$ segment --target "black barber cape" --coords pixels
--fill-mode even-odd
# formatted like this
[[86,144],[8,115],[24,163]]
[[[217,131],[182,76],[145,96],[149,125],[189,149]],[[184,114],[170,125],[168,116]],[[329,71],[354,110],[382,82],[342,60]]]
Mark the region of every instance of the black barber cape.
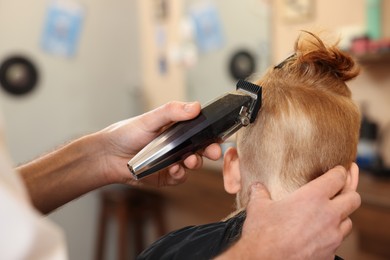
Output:
[[[246,216],[245,212],[240,212],[240,213],[225,221],[203,225],[186,227],[168,234],[164,236],[155,242],[147,249],[140,254],[137,258],[139,260],[147,259],[152,260],[157,259],[161,260],[176,259],[194,260],[211,259],[221,253],[233,243],[239,239],[244,221]],[[343,259],[336,256],[335,259]]]
[[245,219],[245,213],[242,212],[232,218],[222,222],[212,223],[204,225],[186,227],[168,234],[159,239],[137,257],[138,260],[145,259],[192,259],[196,260],[207,259],[211,259],[219,254],[240,237],[242,225]]

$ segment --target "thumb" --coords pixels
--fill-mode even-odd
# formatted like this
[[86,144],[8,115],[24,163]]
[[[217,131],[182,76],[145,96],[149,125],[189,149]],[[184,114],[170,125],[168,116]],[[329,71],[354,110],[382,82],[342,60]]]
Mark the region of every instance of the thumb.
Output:
[[257,204],[259,201],[264,200],[271,200],[271,196],[267,188],[261,183],[256,183],[252,185],[251,186],[249,197],[249,204],[253,204],[251,203]]
[[146,127],[147,131],[158,131],[163,127],[175,122],[180,121],[188,120],[193,118],[197,116],[201,109],[199,102],[183,102],[173,101],[159,107],[147,113],[145,113],[141,119]]
[[259,183],[253,183],[250,188],[249,201],[246,208],[247,214],[247,218],[246,225],[250,225],[251,221],[248,220],[252,218],[252,221],[258,217],[259,216],[259,212],[262,212],[264,206],[272,202],[270,194],[266,187],[263,184]]

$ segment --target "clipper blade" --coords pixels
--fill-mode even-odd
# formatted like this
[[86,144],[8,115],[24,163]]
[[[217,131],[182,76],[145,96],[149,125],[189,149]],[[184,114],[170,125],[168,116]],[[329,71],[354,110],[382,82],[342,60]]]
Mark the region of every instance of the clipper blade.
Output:
[[256,118],[262,103],[262,88],[259,86],[250,82],[242,80],[239,80],[236,86],[237,86],[237,90],[242,90],[246,92],[253,97],[256,102],[253,102],[253,104],[249,110],[250,116],[250,123],[254,122]]

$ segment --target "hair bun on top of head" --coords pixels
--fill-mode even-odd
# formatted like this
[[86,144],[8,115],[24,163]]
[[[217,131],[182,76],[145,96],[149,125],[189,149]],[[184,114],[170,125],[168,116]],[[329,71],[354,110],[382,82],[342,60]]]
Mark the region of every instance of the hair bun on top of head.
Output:
[[343,81],[347,81],[354,78],[359,74],[360,68],[350,55],[342,51],[337,47],[337,43],[332,45],[327,45],[316,35],[307,31],[303,31],[304,34],[301,34],[298,38],[295,44],[295,50],[296,56],[295,63],[300,69],[302,74],[308,74],[309,77],[312,73],[319,74],[331,74]]

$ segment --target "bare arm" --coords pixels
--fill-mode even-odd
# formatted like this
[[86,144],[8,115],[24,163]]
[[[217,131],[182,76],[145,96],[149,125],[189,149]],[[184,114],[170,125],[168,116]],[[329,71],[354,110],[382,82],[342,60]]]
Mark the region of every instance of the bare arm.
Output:
[[[146,184],[155,186],[174,185],[185,181],[186,177],[185,168],[198,169],[202,164],[202,159],[200,155],[193,155],[187,158],[183,164],[176,164],[163,171],[144,179],[142,182],[136,182],[131,176],[126,164],[135,154],[158,135],[161,131],[174,122],[193,118],[201,112],[199,103],[172,102],[167,104],[140,116],[116,123],[96,133],[80,138],[61,148],[36,160],[21,166],[16,169],[21,175],[26,185],[33,203],[41,212],[47,213],[80,196],[90,191],[108,184],[119,183],[134,185]],[[204,156],[214,160],[220,158],[221,152],[219,145],[211,145],[204,151]]]
[[110,183],[110,180],[103,177],[100,171],[95,166],[97,157],[94,153],[97,145],[94,141],[92,136],[88,136],[77,140],[53,152],[31,162],[21,166],[16,169],[21,175],[29,192],[32,201],[35,207],[43,213],[47,213],[68,202],[92,190]]
[[[244,224],[242,236],[240,240],[216,259],[333,259],[336,250],[344,239],[351,231],[352,225],[349,215],[359,207],[361,202],[359,194],[354,189],[346,188],[346,170],[341,167],[336,167],[317,179],[304,186],[281,201],[272,201],[268,192],[260,183],[252,188],[250,202],[247,209],[247,218]],[[358,171],[358,167],[354,164],[350,170]]]

